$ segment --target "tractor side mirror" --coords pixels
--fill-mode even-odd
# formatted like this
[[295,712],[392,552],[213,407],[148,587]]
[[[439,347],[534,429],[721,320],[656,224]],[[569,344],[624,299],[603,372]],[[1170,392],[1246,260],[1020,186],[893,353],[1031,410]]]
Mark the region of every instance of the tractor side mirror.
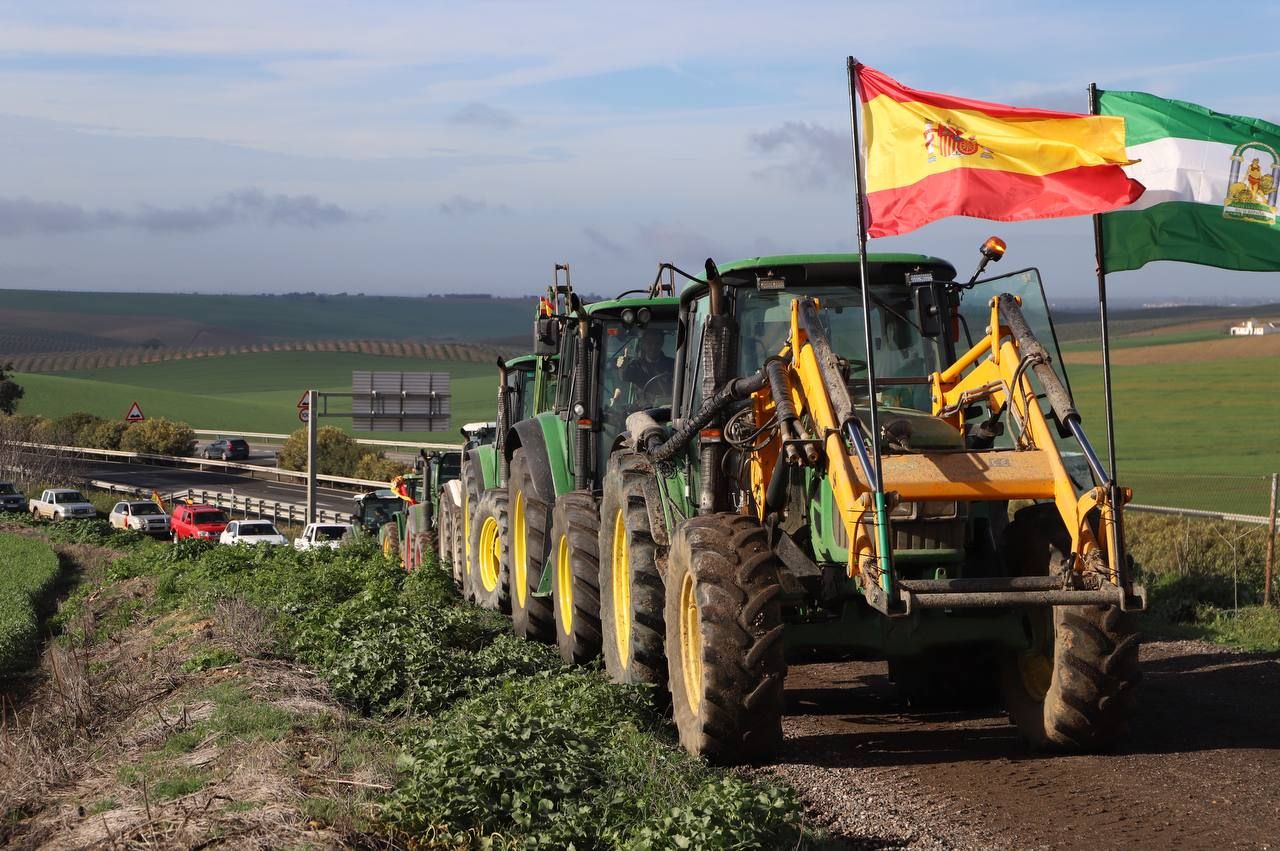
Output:
[[540,356],[547,356],[556,354],[560,347],[560,332],[561,324],[553,317],[540,317],[535,320],[534,339],[534,353]]
[[938,338],[946,332],[948,322],[949,302],[945,286],[941,282],[931,281],[930,283],[915,286],[916,307],[920,331],[926,338]]

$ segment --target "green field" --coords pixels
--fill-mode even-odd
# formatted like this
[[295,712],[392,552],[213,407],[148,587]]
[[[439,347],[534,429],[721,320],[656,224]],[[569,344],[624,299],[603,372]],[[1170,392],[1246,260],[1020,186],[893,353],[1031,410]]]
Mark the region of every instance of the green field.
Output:
[[[1222,339],[1224,335],[1220,329],[1204,329],[1171,333],[1137,334],[1117,337],[1111,340],[1112,350],[1157,346]],[[1100,352],[1101,346],[1099,339],[1064,341],[1060,347],[1063,353],[1092,352]]]
[[[1273,358],[1242,358],[1201,362],[1113,366],[1117,450],[1120,482],[1135,488],[1135,502],[1257,514],[1265,514],[1269,494],[1268,476],[1280,471],[1280,403],[1272,391],[1278,368]],[[1106,454],[1106,431],[1103,409],[1102,371],[1100,366],[1070,365],[1069,370],[1073,394],[1082,413],[1087,435],[1100,454]]]
[[[135,399],[147,417],[186,421],[194,427],[229,432],[289,432],[300,427],[296,407],[300,394],[309,387],[322,391],[351,392],[351,370],[438,371],[451,373],[453,427],[445,433],[369,433],[370,438],[457,442],[459,426],[468,421],[493,419],[496,393],[496,369],[488,364],[417,360],[331,352],[282,352],[244,354],[107,369],[85,370],[67,374],[18,374],[15,379],[27,390],[18,413],[57,417],[77,410],[122,420]],[[351,429],[342,419],[334,418],[320,423]],[[342,411],[347,400],[336,400],[332,408]]]

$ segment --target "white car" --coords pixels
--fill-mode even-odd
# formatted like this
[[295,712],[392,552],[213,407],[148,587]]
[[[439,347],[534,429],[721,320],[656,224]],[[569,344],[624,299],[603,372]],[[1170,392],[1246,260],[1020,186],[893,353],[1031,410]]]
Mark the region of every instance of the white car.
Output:
[[230,521],[218,539],[221,544],[254,544],[285,545],[289,542],[274,526],[271,522],[263,520]]
[[353,526],[349,523],[313,523],[307,525],[302,534],[294,541],[293,546],[299,551],[328,547],[336,550],[343,541],[350,539],[353,534]]
[[123,501],[114,505],[108,517],[109,524],[115,528],[130,530],[158,537],[168,537],[170,530],[169,518],[155,502],[143,500],[144,501]]

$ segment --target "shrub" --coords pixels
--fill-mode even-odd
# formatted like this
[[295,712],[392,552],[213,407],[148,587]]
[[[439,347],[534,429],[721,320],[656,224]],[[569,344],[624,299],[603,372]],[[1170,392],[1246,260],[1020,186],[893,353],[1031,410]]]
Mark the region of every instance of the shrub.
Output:
[[86,412],[74,412],[52,420],[45,420],[37,424],[32,432],[36,442],[71,446],[82,445],[79,441],[82,430],[89,429],[104,421],[100,417]]
[[120,450],[123,436],[128,429],[130,424],[121,421],[109,420],[87,427],[81,433],[79,445],[92,448],[111,450]]
[[172,421],[161,418],[130,424],[120,440],[120,449],[127,451],[151,453],[178,456],[188,456],[193,454],[196,443],[196,437],[190,426],[185,423]]
[[389,482],[395,477],[413,471],[411,466],[395,460],[386,458],[382,452],[374,453],[367,452],[361,455],[352,473],[352,477],[362,479],[384,482]]
[[12,672],[29,666],[34,659],[38,636],[38,610],[47,604],[61,569],[57,555],[44,543],[16,535],[0,535],[0,672]]
[[[322,475],[352,476],[363,451],[354,438],[337,428],[330,426],[322,426],[317,429],[316,459],[318,473]],[[301,428],[294,431],[277,452],[277,465],[284,469],[305,470],[307,460],[307,428]]]

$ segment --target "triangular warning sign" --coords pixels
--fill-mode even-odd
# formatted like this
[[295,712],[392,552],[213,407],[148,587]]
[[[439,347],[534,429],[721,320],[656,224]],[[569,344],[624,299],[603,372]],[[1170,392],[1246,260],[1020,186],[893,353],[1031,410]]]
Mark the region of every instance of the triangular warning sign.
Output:
[[308,408],[309,406],[308,396],[310,391],[308,390],[304,390],[297,404],[297,408],[302,409]]
[[145,417],[137,401],[134,401],[131,406],[125,418],[126,422],[132,423],[145,421]]

